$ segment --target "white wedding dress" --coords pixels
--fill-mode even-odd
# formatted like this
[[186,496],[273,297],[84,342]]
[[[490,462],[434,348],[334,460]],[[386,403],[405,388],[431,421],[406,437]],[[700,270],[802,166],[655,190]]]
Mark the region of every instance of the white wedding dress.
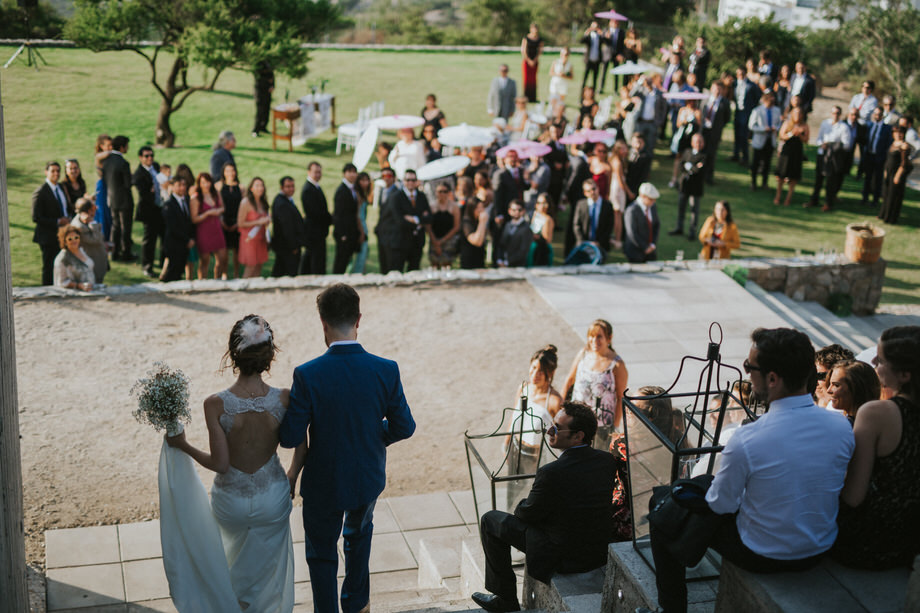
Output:
[[[230,467],[227,473],[217,475],[212,486],[210,502],[190,456],[164,442],[159,467],[160,523],[163,560],[173,602],[180,613],[224,613],[238,611],[249,613],[288,613],[293,610],[294,590],[293,582],[294,562],[289,517],[292,507],[288,480],[276,453],[255,473],[249,474]],[[224,402],[224,414],[220,418],[221,427],[228,434],[232,428],[235,415],[248,412],[267,412],[280,423],[285,411],[280,402],[280,389],[272,388],[264,397],[243,400],[226,390],[218,394]]]

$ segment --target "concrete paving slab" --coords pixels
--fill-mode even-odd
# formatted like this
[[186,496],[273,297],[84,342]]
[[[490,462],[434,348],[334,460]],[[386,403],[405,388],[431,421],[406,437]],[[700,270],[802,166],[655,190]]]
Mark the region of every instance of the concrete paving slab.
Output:
[[117,529],[115,525],[64,529],[47,531],[45,535],[46,545],[46,568],[58,568],[81,565],[116,563],[120,561]]
[[[79,608],[54,611],[56,613],[128,613],[130,604],[112,604],[114,605],[96,606],[85,608]],[[140,613],[150,611],[150,609],[144,609],[134,609]]]
[[472,490],[459,491],[449,492],[448,494],[461,516],[465,524],[478,524]]
[[371,573],[386,573],[400,570],[417,569],[417,563],[402,534],[398,533],[379,534],[373,536],[369,567]]
[[469,528],[465,525],[464,525],[403,532],[403,535],[414,557],[418,560],[419,548],[419,543],[421,539],[454,539],[459,547],[460,539],[471,535]]
[[375,507],[373,521],[375,534],[391,533],[399,531],[399,526],[394,516],[387,499],[379,499]]
[[127,613],[178,613],[170,598],[160,599],[150,601],[146,601],[142,603],[129,603],[127,606]]
[[170,597],[169,587],[161,558],[123,562],[123,571],[125,595],[125,599],[130,602],[150,600]]
[[118,538],[121,554],[122,562],[162,557],[162,553],[160,537],[160,527],[159,520],[117,525]]
[[406,496],[389,499],[390,507],[399,526],[403,531],[416,530],[464,524],[463,519],[446,492]]
[[302,507],[294,507],[289,518],[292,539],[294,543],[304,543],[303,515],[302,512]]
[[47,607],[49,612],[77,608],[94,607],[125,602],[121,563],[50,569],[47,572]]

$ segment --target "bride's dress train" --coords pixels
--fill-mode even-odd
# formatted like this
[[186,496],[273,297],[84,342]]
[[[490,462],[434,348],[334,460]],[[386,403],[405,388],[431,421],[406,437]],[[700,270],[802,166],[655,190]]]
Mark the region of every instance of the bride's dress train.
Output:
[[[255,473],[249,474],[230,467],[227,473],[216,475],[209,502],[207,493],[195,470],[193,460],[185,453],[164,443],[160,459],[159,481],[160,503],[160,525],[164,564],[174,604],[180,613],[224,613],[238,611],[250,613],[284,613],[293,610],[293,550],[289,520],[291,505],[289,483],[276,453]],[[279,400],[280,390],[272,388],[266,396],[253,399],[242,399],[225,390],[219,394],[224,401],[224,414],[219,418],[224,431],[229,432],[233,423],[233,415],[246,412],[268,412],[280,422],[284,412]]]

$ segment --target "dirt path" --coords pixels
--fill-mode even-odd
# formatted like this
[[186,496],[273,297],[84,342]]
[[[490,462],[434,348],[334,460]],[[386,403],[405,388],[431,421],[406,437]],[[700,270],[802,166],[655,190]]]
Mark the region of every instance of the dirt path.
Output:
[[[45,529],[138,521],[158,517],[156,474],[161,438],[131,417],[130,386],[157,360],[164,360],[190,376],[193,422],[188,430],[192,443],[203,447],[207,441],[200,410],[204,397],[231,384],[233,374],[217,372],[232,323],[251,311],[267,317],[282,348],[268,383],[288,387],[293,367],[325,351],[315,307],[316,290],[257,291],[148,296],[135,298],[23,301],[15,304],[19,398],[28,561],[43,568]],[[418,425],[416,436],[389,449],[387,496],[469,488],[462,432],[488,432],[496,426],[499,408],[510,405],[516,383],[526,377],[530,354],[549,341],[560,347],[560,383],[581,341],[526,282],[435,288],[361,289],[363,315],[358,335],[367,350],[399,361],[406,393]],[[212,477],[201,472],[206,485]]]

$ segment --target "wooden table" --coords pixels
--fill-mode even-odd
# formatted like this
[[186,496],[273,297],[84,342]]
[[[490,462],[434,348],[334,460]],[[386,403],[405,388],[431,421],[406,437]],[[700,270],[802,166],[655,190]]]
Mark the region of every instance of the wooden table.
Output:
[[[289,152],[293,151],[292,139],[294,131],[294,121],[301,117],[301,112],[299,106],[295,104],[281,105],[272,109],[272,140],[273,150],[276,150],[276,140],[284,140],[288,141]],[[288,134],[279,134],[277,128],[277,124],[279,120],[288,122]]]

